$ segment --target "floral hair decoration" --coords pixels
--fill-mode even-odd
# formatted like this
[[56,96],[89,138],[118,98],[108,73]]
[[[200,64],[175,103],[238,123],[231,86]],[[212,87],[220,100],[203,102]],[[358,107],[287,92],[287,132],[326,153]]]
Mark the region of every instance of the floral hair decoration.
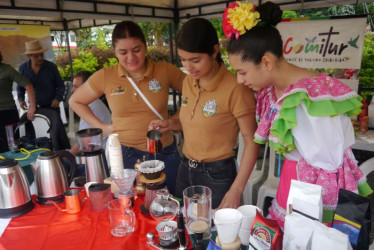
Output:
[[255,11],[255,5],[248,3],[242,3],[237,1],[230,4],[225,10],[223,16],[223,30],[226,36],[230,39],[234,37],[237,39],[248,30],[252,28],[257,25],[257,23],[261,21],[259,12]]

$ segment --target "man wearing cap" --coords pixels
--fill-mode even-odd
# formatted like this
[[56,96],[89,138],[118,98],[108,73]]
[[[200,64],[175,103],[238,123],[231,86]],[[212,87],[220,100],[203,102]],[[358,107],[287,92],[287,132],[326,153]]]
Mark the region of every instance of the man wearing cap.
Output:
[[[38,40],[33,40],[25,43],[26,51],[24,54],[28,55],[29,60],[20,65],[19,72],[32,83],[35,91],[36,101],[37,108],[52,108],[59,112],[59,102],[63,100],[64,90],[65,92],[65,86],[58,71],[57,66],[53,63],[44,59],[43,53],[49,49],[47,48],[43,48]],[[26,104],[24,100],[25,88],[19,85],[17,87],[18,98],[21,108],[26,109]]]

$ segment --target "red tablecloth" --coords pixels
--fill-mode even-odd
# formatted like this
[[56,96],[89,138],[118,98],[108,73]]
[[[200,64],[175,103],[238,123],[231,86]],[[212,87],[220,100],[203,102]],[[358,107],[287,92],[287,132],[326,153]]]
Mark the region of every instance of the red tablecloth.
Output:
[[[35,206],[33,210],[26,214],[17,218],[13,218],[0,239],[0,249],[12,250],[27,249],[92,249],[156,249],[151,246],[146,244],[146,236],[147,232],[153,232],[157,239],[157,232],[155,228],[158,222],[154,220],[150,217],[141,213],[140,206],[143,202],[143,197],[139,197],[135,202],[133,210],[136,216],[136,221],[135,232],[124,237],[116,237],[111,235],[111,231],[109,217],[109,213],[108,209],[99,212],[91,211],[89,199],[83,203],[81,212],[73,215],[67,214],[50,205],[41,205],[35,202],[35,195],[33,199]],[[64,207],[64,203],[60,203],[61,207]]]

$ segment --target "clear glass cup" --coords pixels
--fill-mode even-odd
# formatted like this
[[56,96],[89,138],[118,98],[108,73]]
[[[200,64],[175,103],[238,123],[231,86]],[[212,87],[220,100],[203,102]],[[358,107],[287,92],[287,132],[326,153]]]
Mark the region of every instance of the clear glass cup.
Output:
[[212,205],[211,196],[211,191],[207,186],[193,186],[186,188],[183,192],[183,197],[185,213],[187,228],[192,232],[196,234],[203,234],[203,239],[209,239],[211,235],[211,203]]
[[135,219],[135,215],[132,211],[128,206],[123,206],[123,205],[117,198],[116,200],[108,201],[107,206],[109,210],[109,215],[111,226],[111,233],[112,235],[117,237],[121,237],[125,236],[134,232],[136,220]]
[[10,151],[14,153],[15,153],[15,152],[17,148],[15,143],[14,136],[13,125],[15,124],[9,124],[5,126],[6,133],[8,145]]

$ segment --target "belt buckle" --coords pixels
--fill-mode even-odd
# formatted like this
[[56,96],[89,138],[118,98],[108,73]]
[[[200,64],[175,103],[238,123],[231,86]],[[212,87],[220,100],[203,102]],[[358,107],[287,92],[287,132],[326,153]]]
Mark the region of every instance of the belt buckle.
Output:
[[188,161],[189,167],[193,168],[197,168],[198,166],[198,162],[195,160],[193,160],[189,159]]

